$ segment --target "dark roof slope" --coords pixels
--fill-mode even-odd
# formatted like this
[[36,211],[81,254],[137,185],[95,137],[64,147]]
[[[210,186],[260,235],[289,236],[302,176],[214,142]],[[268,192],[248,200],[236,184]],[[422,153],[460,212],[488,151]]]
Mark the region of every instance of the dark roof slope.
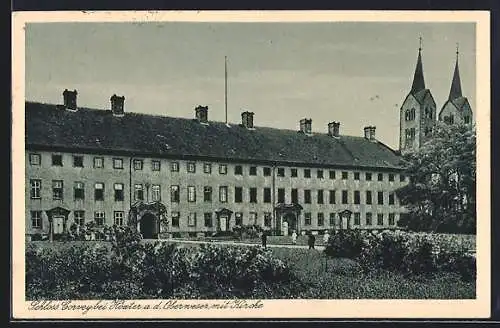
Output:
[[368,141],[362,137],[344,136],[336,139],[324,134],[314,134],[310,136],[291,130],[286,130],[264,127],[257,127],[252,131],[238,125],[227,126],[221,122],[210,122],[206,126],[193,119],[179,118],[132,113],[127,113],[122,117],[113,116],[111,111],[82,108],[75,112],[70,112],[55,105],[26,102],[26,144],[28,148],[34,146],[77,149],[81,151],[123,151],[138,154],[147,154],[160,157],[177,156],[207,157],[246,161],[271,161],[313,165],[356,166],[379,168],[399,168],[402,164],[400,158],[393,150],[381,143]]

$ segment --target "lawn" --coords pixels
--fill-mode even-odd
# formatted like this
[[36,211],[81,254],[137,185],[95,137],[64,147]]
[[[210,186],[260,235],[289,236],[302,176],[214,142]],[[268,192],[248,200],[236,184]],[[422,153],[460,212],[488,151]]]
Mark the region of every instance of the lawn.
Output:
[[[361,272],[357,263],[352,260],[337,258],[327,260],[322,251],[305,249],[275,248],[267,250],[275,256],[285,261],[300,278],[309,285],[309,291],[301,298],[342,299],[470,299],[475,298],[475,283],[462,281],[458,275],[447,273],[438,273],[432,276],[425,277],[421,276],[412,276],[406,277],[401,274],[389,272],[375,271],[368,274]],[[31,244],[37,247],[48,247],[60,249],[79,243],[103,243],[109,245],[111,244],[106,242],[32,242]],[[198,247],[198,244],[175,243],[182,247]],[[220,247],[239,247],[228,245],[220,245]]]

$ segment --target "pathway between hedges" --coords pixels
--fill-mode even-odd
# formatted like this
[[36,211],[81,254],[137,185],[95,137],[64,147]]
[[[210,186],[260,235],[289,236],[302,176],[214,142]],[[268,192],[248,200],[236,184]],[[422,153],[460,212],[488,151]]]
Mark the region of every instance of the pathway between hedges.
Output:
[[[196,241],[192,240],[172,239],[161,239],[160,241],[163,241],[175,243],[201,244],[225,245],[249,246],[259,246],[262,244],[256,243],[248,243],[233,241]],[[302,245],[280,244],[269,244],[268,242],[267,247],[270,248],[287,248],[294,249],[292,248],[301,249],[308,249],[308,245]],[[315,245],[315,249],[319,251],[323,251],[325,247],[321,245]],[[149,241],[154,242],[160,240],[156,239],[150,239]]]

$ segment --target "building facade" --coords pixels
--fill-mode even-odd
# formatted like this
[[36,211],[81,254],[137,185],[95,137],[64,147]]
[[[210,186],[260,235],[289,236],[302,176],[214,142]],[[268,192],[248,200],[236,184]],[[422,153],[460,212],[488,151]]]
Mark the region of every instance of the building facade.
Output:
[[331,122],[325,128],[325,133],[312,133],[312,119],[301,119],[297,131],[254,126],[254,113],[243,111],[241,123],[236,124],[208,121],[208,107],[198,106],[192,119],[129,113],[124,110],[124,97],[112,96],[110,109],[90,109],[77,107],[77,92],[64,90],[64,105],[56,105],[26,102],[26,234],[63,234],[72,224],[83,225],[92,221],[98,226],[129,225],[137,228],[145,238],[157,238],[169,235],[205,235],[243,225],[259,225],[277,234],[287,235],[293,230],[300,232],[350,228],[371,229],[395,229],[403,210],[394,191],[409,181],[403,172],[403,164],[397,153],[376,139],[375,127],[367,126],[359,137],[340,135],[340,122]]

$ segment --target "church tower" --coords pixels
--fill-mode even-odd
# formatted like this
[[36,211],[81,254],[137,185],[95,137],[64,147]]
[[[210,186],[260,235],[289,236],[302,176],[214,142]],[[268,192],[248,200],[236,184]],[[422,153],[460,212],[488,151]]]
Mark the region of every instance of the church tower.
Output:
[[460,79],[458,59],[459,55],[458,48],[457,44],[456,58],[456,62],[449,95],[448,99],[443,106],[439,114],[439,120],[449,124],[468,124],[472,123],[472,110],[467,98],[462,95],[461,81]]
[[417,150],[427,140],[431,137],[431,132],[436,120],[436,104],[429,89],[426,89],[425,85],[422,60],[422,40],[420,37],[420,45],[418,51],[418,56],[411,89],[409,93],[406,97],[400,109],[400,138],[399,149],[402,154]]

